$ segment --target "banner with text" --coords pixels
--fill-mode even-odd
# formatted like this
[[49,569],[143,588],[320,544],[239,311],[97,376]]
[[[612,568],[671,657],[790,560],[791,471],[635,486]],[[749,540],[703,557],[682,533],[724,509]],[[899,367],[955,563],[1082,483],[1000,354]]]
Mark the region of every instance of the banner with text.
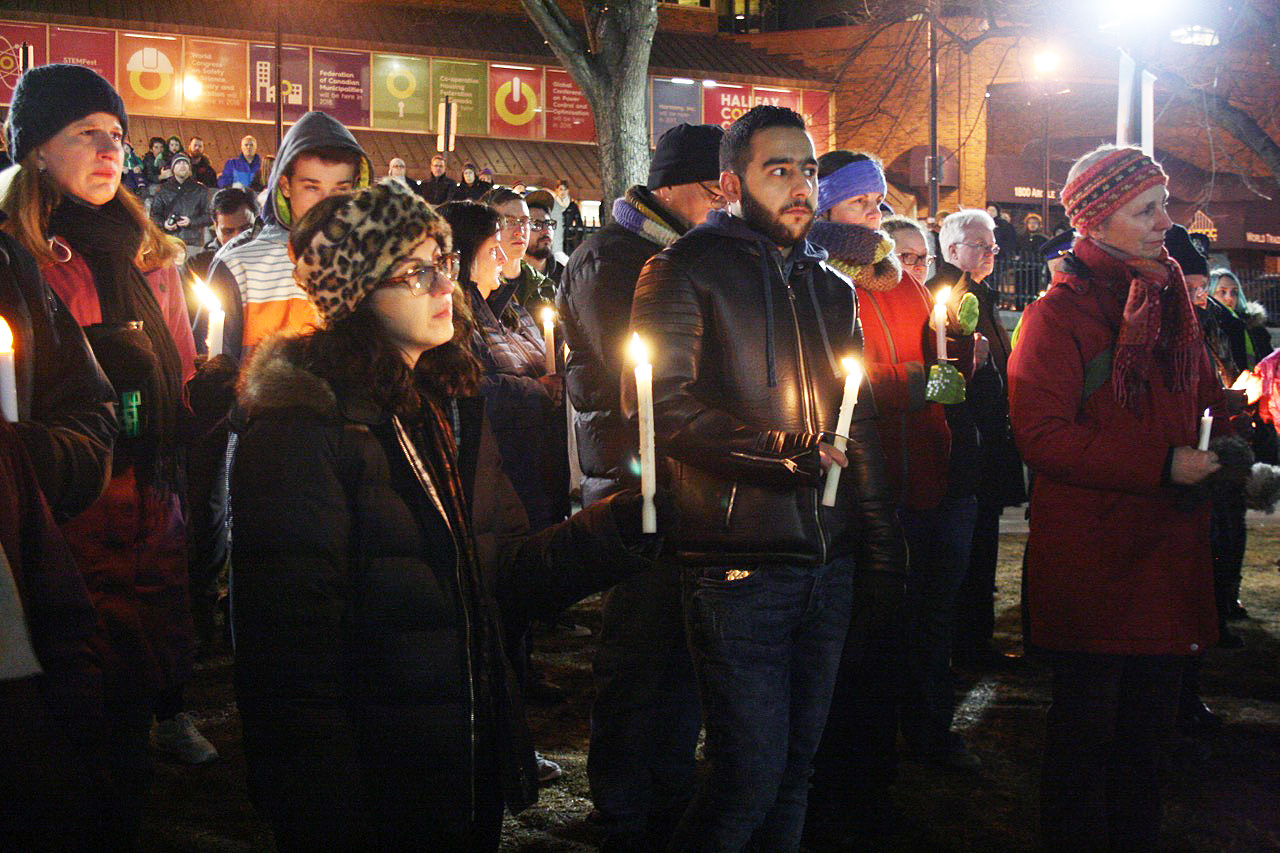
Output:
[[436,105],[448,97],[457,105],[457,135],[485,136],[488,131],[488,75],[485,63],[431,58],[431,104]]
[[[275,101],[275,46],[267,44],[251,44],[249,64],[250,119],[274,121],[276,112]],[[308,48],[300,46],[282,45],[281,60],[284,93],[282,115],[285,122],[297,121],[307,110],[309,101],[308,93],[310,56]]]
[[489,91],[490,95],[489,132],[491,136],[525,139],[535,139],[542,135],[542,67],[489,64]]
[[34,65],[47,64],[46,45],[46,27],[42,25],[11,23],[0,23],[0,102],[8,104],[22,71],[21,47],[25,43],[33,47]]
[[750,85],[720,83],[712,88],[703,88],[703,113],[707,124],[717,124],[726,129],[738,118],[749,110],[754,104]]
[[666,131],[680,123],[702,124],[702,87],[691,80],[675,80],[663,78],[650,78],[650,110],[651,146],[656,147],[657,142]]
[[802,114],[802,90],[783,89],[775,87],[753,86],[751,106],[764,105],[785,107]]
[[597,141],[593,116],[588,100],[567,71],[547,67],[545,73],[546,102],[545,117],[545,136],[547,140],[580,143],[592,143]]
[[374,53],[372,59],[373,73],[372,92],[372,127],[423,132],[431,130],[433,114],[430,98],[430,71],[428,58]]
[[126,32],[120,31],[117,40],[117,68],[119,72],[117,87],[128,112],[160,116],[177,116],[182,114],[182,89],[179,71],[182,67],[182,43],[180,37]]
[[184,113],[188,117],[244,120],[247,116],[248,102],[247,82],[248,78],[248,42],[228,41],[188,37],[185,40],[185,61],[183,77]]
[[116,81],[116,40],[115,31],[54,26],[49,27],[49,62],[54,63],[65,63],[81,65],[92,69],[114,85]]
[[321,110],[348,127],[370,127],[370,54],[366,52],[357,52],[312,48],[312,75],[313,109]]

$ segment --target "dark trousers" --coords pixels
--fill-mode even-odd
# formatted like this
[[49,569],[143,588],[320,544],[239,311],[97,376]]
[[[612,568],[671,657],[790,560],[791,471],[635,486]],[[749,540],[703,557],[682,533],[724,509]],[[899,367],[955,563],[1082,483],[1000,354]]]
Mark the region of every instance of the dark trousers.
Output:
[[1133,656],[1054,652],[1046,654],[1053,671],[1052,701],[1047,716],[1040,792],[1042,837],[1047,849],[1069,851],[1121,850],[1136,851],[1155,849],[1162,813],[1157,774],[1158,752],[1174,721],[1184,659],[1173,656]]
[[980,651],[990,647],[994,636],[995,614],[994,606],[995,581],[999,547],[999,521],[1004,509],[1000,501],[979,495],[967,569],[957,592],[955,603],[955,635],[954,646],[957,651]]
[[684,627],[679,568],[667,564],[617,584],[603,596],[601,635],[593,664],[596,694],[591,713],[591,734],[587,766],[592,801],[606,822],[606,834],[659,850],[693,793],[695,781],[695,752],[701,721],[699,698]]
[[798,849],[803,828],[812,760],[822,734],[851,613],[853,560],[844,557],[821,567],[761,566],[742,580],[727,580],[724,569],[690,569],[684,575],[685,619],[705,717],[708,771],[670,846],[677,851],[739,851],[747,848],[782,853]]
[[144,809],[154,770],[149,750],[150,733],[154,702],[150,698],[139,702],[109,700],[104,707],[104,741],[109,788],[109,798],[104,811],[103,849],[125,851],[135,849]]
[[1246,504],[1242,492],[1223,497],[1215,497],[1212,504],[1210,534],[1213,564],[1213,575],[1215,599],[1220,622],[1225,622],[1232,605],[1238,598],[1242,572],[1242,566],[1247,545]]
[[[955,701],[950,664],[957,592],[973,564],[969,545],[977,539],[974,529],[979,510],[975,497],[963,498],[946,498],[938,507],[928,510],[899,509],[898,514],[908,546],[910,564],[904,603],[904,624],[908,689],[902,717],[903,732],[906,739],[925,752],[946,749]],[[987,611],[991,611],[991,596],[988,592]]]

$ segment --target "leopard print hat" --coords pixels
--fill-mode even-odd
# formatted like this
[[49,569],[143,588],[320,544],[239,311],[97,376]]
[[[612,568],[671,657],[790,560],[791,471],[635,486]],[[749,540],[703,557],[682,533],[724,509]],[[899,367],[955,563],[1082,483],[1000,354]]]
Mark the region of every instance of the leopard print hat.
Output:
[[[427,202],[397,181],[386,180],[357,191],[330,209],[322,223],[318,224],[306,246],[298,248],[294,271],[294,279],[306,293],[323,322],[329,325],[350,315],[367,295],[398,266],[406,260],[426,238],[434,237],[444,252],[450,250],[450,232],[448,224]],[[309,215],[297,226],[299,230],[307,228]]]

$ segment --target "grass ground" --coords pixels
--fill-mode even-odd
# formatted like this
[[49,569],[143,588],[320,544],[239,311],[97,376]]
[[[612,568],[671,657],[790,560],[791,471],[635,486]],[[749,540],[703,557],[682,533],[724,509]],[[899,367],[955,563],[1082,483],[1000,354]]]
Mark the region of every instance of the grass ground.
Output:
[[[1169,851],[1280,851],[1280,575],[1274,562],[1280,554],[1280,519],[1251,516],[1242,595],[1252,618],[1235,626],[1248,644],[1242,651],[1210,650],[1202,674],[1202,692],[1207,703],[1226,718],[1227,727],[1206,742],[1178,740],[1170,749],[1164,844]],[[960,705],[956,723],[983,758],[984,770],[977,776],[959,776],[905,761],[893,794],[908,823],[902,834],[871,843],[852,838],[854,849],[893,851],[1018,851],[1035,849],[1036,783],[1039,741],[1048,694],[1047,673],[1035,664],[1028,663],[991,675],[959,674]],[[270,833],[256,817],[246,797],[238,721],[230,689],[230,660],[222,657],[203,668],[188,692],[190,706],[223,757],[211,765],[191,768],[159,760],[142,846],[149,851],[271,851]],[[549,678],[569,691],[569,701],[550,709],[531,709],[530,718],[538,748],[564,766],[565,778],[544,790],[540,804],[505,823],[504,851],[594,851],[585,771],[592,640],[552,634],[537,640],[538,657]],[[1014,513],[1007,515],[1001,547],[997,640],[1005,651],[1019,651],[1018,576],[1025,531]],[[577,622],[598,629],[598,600],[588,599],[572,611]]]

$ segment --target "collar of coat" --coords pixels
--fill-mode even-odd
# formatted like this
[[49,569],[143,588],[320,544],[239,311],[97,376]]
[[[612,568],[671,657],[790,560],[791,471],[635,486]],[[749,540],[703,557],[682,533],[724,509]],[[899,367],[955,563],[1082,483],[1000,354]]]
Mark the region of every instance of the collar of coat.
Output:
[[304,413],[326,420],[344,419],[371,426],[386,422],[390,416],[366,394],[344,395],[340,399],[328,381],[309,370],[300,363],[300,335],[275,335],[259,344],[240,378],[237,405],[240,421],[291,411]]

